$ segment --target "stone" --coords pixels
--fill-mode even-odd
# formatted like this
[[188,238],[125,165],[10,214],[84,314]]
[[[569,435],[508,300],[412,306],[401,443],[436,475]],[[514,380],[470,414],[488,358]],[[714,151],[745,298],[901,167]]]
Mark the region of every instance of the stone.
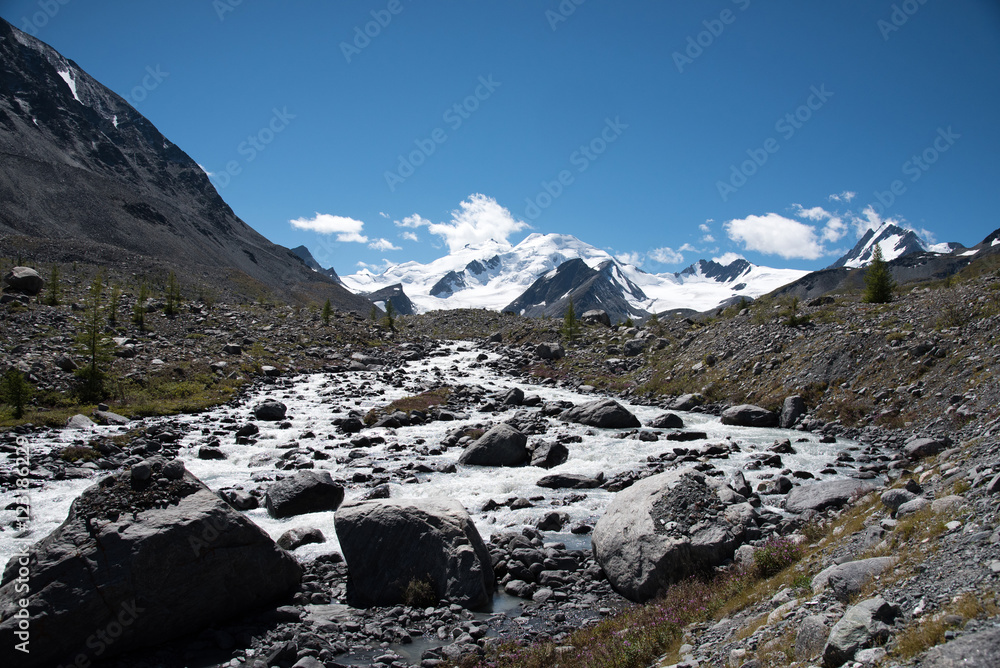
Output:
[[287,531],[282,534],[277,541],[277,545],[285,550],[292,551],[306,544],[315,544],[324,543],[326,539],[322,532],[316,528],[295,528]]
[[220,448],[212,446],[205,445],[199,447],[198,454],[198,458],[202,460],[226,460],[226,455]]
[[691,516],[691,526],[681,526],[677,519],[681,512],[688,509],[711,508],[717,501],[713,482],[693,469],[683,468],[648,477],[617,493],[596,525],[593,534],[593,553],[614,589],[633,602],[645,602],[670,585],[696,572],[719,565],[732,558],[745,537],[745,527],[716,516],[714,512],[705,515],[703,522]]
[[797,661],[806,661],[818,657],[822,652],[825,646],[830,632],[830,628],[825,617],[821,615],[809,615],[802,619],[797,630],[794,651]]
[[[158,644],[217,625],[289,596],[299,584],[302,572],[295,559],[277,547],[264,531],[221,500],[199,480],[186,471],[180,480],[167,481],[156,471],[146,480],[134,480],[129,472],[117,473],[86,489],[72,504],[67,518],[61,526],[30,548],[31,593],[18,592],[17,578],[20,565],[17,556],[6,565],[0,591],[0,634],[11,639],[19,620],[15,615],[22,597],[26,597],[31,644],[30,661],[9,642],[0,647],[0,666],[35,666],[74,665],[81,652],[88,661],[96,660],[95,648],[100,647],[102,661],[120,653]],[[99,641],[98,630],[116,639],[112,642]],[[155,470],[163,465],[161,459],[147,460]],[[173,499],[169,504],[157,501],[160,497]]]
[[640,422],[634,415],[615,400],[606,398],[571,408],[561,413],[558,417],[563,420],[601,428],[637,428],[642,426]]
[[935,499],[931,503],[932,510],[936,513],[941,513],[957,511],[961,507],[964,502],[963,497],[956,495],[950,495]]
[[626,357],[634,357],[643,353],[646,347],[647,343],[645,339],[633,339],[625,342],[623,346],[623,355]]
[[222,351],[226,354],[235,355],[242,355],[242,346],[238,344],[225,344]]
[[554,512],[549,512],[535,525],[539,531],[553,531],[557,532],[561,530],[564,524],[569,521],[569,517],[567,513],[563,512]]
[[609,315],[606,311],[599,309],[592,309],[583,313],[579,318],[582,323],[593,325],[599,324],[607,327],[611,327],[611,320]]
[[253,409],[253,414],[256,419],[264,421],[279,421],[285,419],[287,407],[282,403],[274,400],[266,400],[256,405]]
[[538,467],[548,469],[558,466],[564,463],[568,460],[569,452],[568,448],[561,443],[555,442],[549,442],[538,445],[531,454],[531,458],[530,465]]
[[515,427],[507,423],[501,423],[494,426],[466,448],[459,458],[459,463],[465,465],[488,466],[520,466],[528,462],[527,437]]
[[802,397],[797,395],[793,395],[785,398],[779,418],[779,425],[781,428],[790,429],[801,416],[805,414],[806,410],[804,401]]
[[329,473],[325,471],[302,470],[287,478],[278,481],[269,486],[265,494],[265,503],[269,516],[279,519],[307,513],[336,510],[344,500],[344,488],[333,481]]
[[104,425],[126,425],[130,422],[129,418],[120,415],[107,410],[95,410],[93,416],[97,424]]
[[351,605],[365,607],[403,603],[407,586],[414,581],[426,581],[436,597],[470,609],[482,608],[491,602],[495,584],[490,555],[466,509],[456,501],[446,498],[422,498],[361,501],[346,504],[336,511],[335,526],[349,574],[347,597]]
[[44,280],[33,268],[18,266],[12,268],[4,277],[4,281],[7,291],[32,296],[39,294],[44,286]]
[[551,489],[587,489],[599,487],[603,482],[603,477],[599,478],[594,478],[587,476],[575,474],[553,474],[539,479],[536,483],[537,486]]
[[933,648],[921,656],[919,665],[924,668],[993,668],[1000,665],[1000,628],[995,628],[967,634],[959,638]]
[[753,427],[774,427],[778,425],[778,416],[774,413],[758,406],[747,404],[743,404],[727,408],[721,415],[720,419],[723,424],[727,425]]
[[869,481],[856,479],[841,479],[804,484],[794,488],[785,498],[785,510],[794,513],[801,513],[811,510],[818,512],[830,508],[839,508],[875,489],[876,485]]
[[908,441],[904,446],[904,453],[908,459],[915,460],[937,454],[949,447],[950,443],[947,439],[920,438],[916,438]]
[[517,387],[513,387],[504,394],[500,399],[500,405],[519,406],[524,402],[524,393],[522,389]]
[[896,512],[896,518],[902,518],[911,515],[931,506],[931,502],[927,499],[923,497],[917,497],[900,505]]
[[94,427],[97,424],[87,416],[80,414],[76,414],[67,419],[66,427],[70,429],[89,429]]
[[662,413],[651,420],[647,425],[652,428],[669,429],[679,429],[684,427],[684,423],[681,417],[673,413]]
[[540,343],[535,350],[536,355],[542,359],[547,360],[558,360],[565,356],[565,351],[561,344],[552,342],[547,343]]
[[858,594],[867,582],[890,569],[896,561],[890,557],[875,557],[831,566],[818,573],[813,579],[812,584],[814,596],[819,594],[828,586],[837,600],[845,603]]
[[882,493],[881,497],[881,501],[884,506],[894,513],[898,510],[900,506],[916,498],[915,494],[903,488],[890,489]]
[[880,640],[884,640],[888,635],[887,624],[891,624],[899,614],[899,608],[890,604],[880,597],[875,597],[848,608],[844,615],[833,627],[823,653],[824,668],[838,668],[846,662],[852,659],[858,650],[867,647]]
[[691,393],[682,395],[673,401],[670,406],[670,409],[680,411],[689,411],[692,409],[705,403],[706,399],[701,393]]
[[76,370],[78,366],[74,360],[69,355],[60,355],[54,359],[53,364],[61,370],[68,373]]

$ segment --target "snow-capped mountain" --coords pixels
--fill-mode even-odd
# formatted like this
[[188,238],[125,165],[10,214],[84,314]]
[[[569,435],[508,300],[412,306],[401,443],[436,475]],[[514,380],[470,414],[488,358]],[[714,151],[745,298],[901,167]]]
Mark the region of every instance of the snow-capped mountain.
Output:
[[[570,235],[530,234],[517,245],[493,241],[478,245],[470,245],[427,264],[409,262],[391,266],[379,275],[366,270],[340,278],[345,286],[354,291],[368,293],[400,282],[418,313],[441,309],[468,308],[509,309],[531,315],[560,315],[571,295],[578,311],[591,302],[624,318],[676,309],[709,310],[734,297],[743,296],[754,298],[801,277],[805,271],[759,267],[739,258],[726,265],[703,260],[678,273],[652,274],[620,261],[605,251],[592,246]],[[578,261],[563,269],[564,263]]]
[[905,229],[891,223],[885,223],[877,229],[869,229],[859,240],[853,249],[836,261],[831,267],[861,268],[871,262],[876,244],[880,248],[884,260],[889,261],[912,253],[927,252],[948,254],[962,248],[961,244],[949,243],[930,244],[913,231]]

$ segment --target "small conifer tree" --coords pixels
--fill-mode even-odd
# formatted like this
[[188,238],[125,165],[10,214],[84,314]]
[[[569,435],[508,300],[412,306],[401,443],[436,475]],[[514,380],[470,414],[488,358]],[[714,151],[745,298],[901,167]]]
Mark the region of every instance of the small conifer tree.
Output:
[[31,386],[18,369],[10,368],[0,379],[0,401],[9,405],[13,410],[13,418],[20,419],[24,414],[24,409],[31,396]]
[[60,275],[59,266],[54,264],[51,271],[47,295],[44,304],[51,306],[55,306],[59,305],[60,281]]
[[866,270],[864,276],[865,286],[863,301],[869,303],[887,303],[892,300],[895,287],[895,283],[889,270],[887,262],[884,260],[880,246],[876,244],[873,251],[872,261]]
[[562,335],[566,340],[571,342],[580,336],[580,323],[576,316],[572,299],[570,299],[567,309],[564,315],[562,330]]
[[140,332],[145,332],[145,303],[149,296],[148,289],[145,283],[141,283],[139,288],[139,292],[135,303],[133,307],[132,316],[133,323],[137,325]]
[[106,375],[103,367],[109,358],[107,338],[104,334],[105,318],[103,304],[103,278],[99,272],[91,284],[85,303],[83,327],[77,339],[88,360],[86,365],[77,370],[76,374],[81,382],[78,391],[81,400],[85,402],[100,401],[104,396]]
[[329,325],[330,319],[332,312],[331,301],[327,299],[322,309],[321,316],[324,325]]

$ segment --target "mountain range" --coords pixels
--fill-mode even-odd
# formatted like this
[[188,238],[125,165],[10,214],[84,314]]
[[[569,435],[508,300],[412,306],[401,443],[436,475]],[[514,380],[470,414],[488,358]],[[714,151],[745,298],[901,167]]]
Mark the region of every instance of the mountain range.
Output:
[[890,223],[866,232],[853,249],[827,269],[815,272],[757,266],[740,257],[698,261],[679,272],[649,273],[571,235],[533,233],[515,245],[493,240],[460,248],[430,263],[403,262],[376,274],[366,269],[344,277],[320,265],[304,245],[290,250],[272,243],[239,219],[221,197],[202,168],[124,100],[46,44],[0,21],[0,254],[51,262],[117,262],[140,268],[146,276],[177,270],[181,281],[210,285],[246,298],[267,294],[292,301],[317,303],[329,298],[333,307],[365,314],[390,304],[399,315],[462,307],[503,310],[534,317],[560,317],[571,301],[579,312],[600,307],[615,321],[666,313],[706,312],[740,299],[753,299],[772,292],[804,297],[857,286],[877,244],[898,282],[947,276],[981,256],[1000,252],[996,232],[971,250],[955,243],[931,244],[913,232]]

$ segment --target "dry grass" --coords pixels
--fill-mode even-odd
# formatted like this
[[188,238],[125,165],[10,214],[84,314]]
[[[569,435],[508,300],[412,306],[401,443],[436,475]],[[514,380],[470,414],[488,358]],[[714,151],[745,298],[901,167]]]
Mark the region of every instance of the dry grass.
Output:
[[[1000,612],[996,602],[996,591],[966,593],[958,596],[948,605],[936,614],[922,619],[918,619],[898,635],[890,653],[893,658],[904,661],[916,656],[931,648],[944,642],[946,630],[957,626],[961,627],[970,619],[996,617]],[[947,618],[954,616],[962,619],[954,624]]]

